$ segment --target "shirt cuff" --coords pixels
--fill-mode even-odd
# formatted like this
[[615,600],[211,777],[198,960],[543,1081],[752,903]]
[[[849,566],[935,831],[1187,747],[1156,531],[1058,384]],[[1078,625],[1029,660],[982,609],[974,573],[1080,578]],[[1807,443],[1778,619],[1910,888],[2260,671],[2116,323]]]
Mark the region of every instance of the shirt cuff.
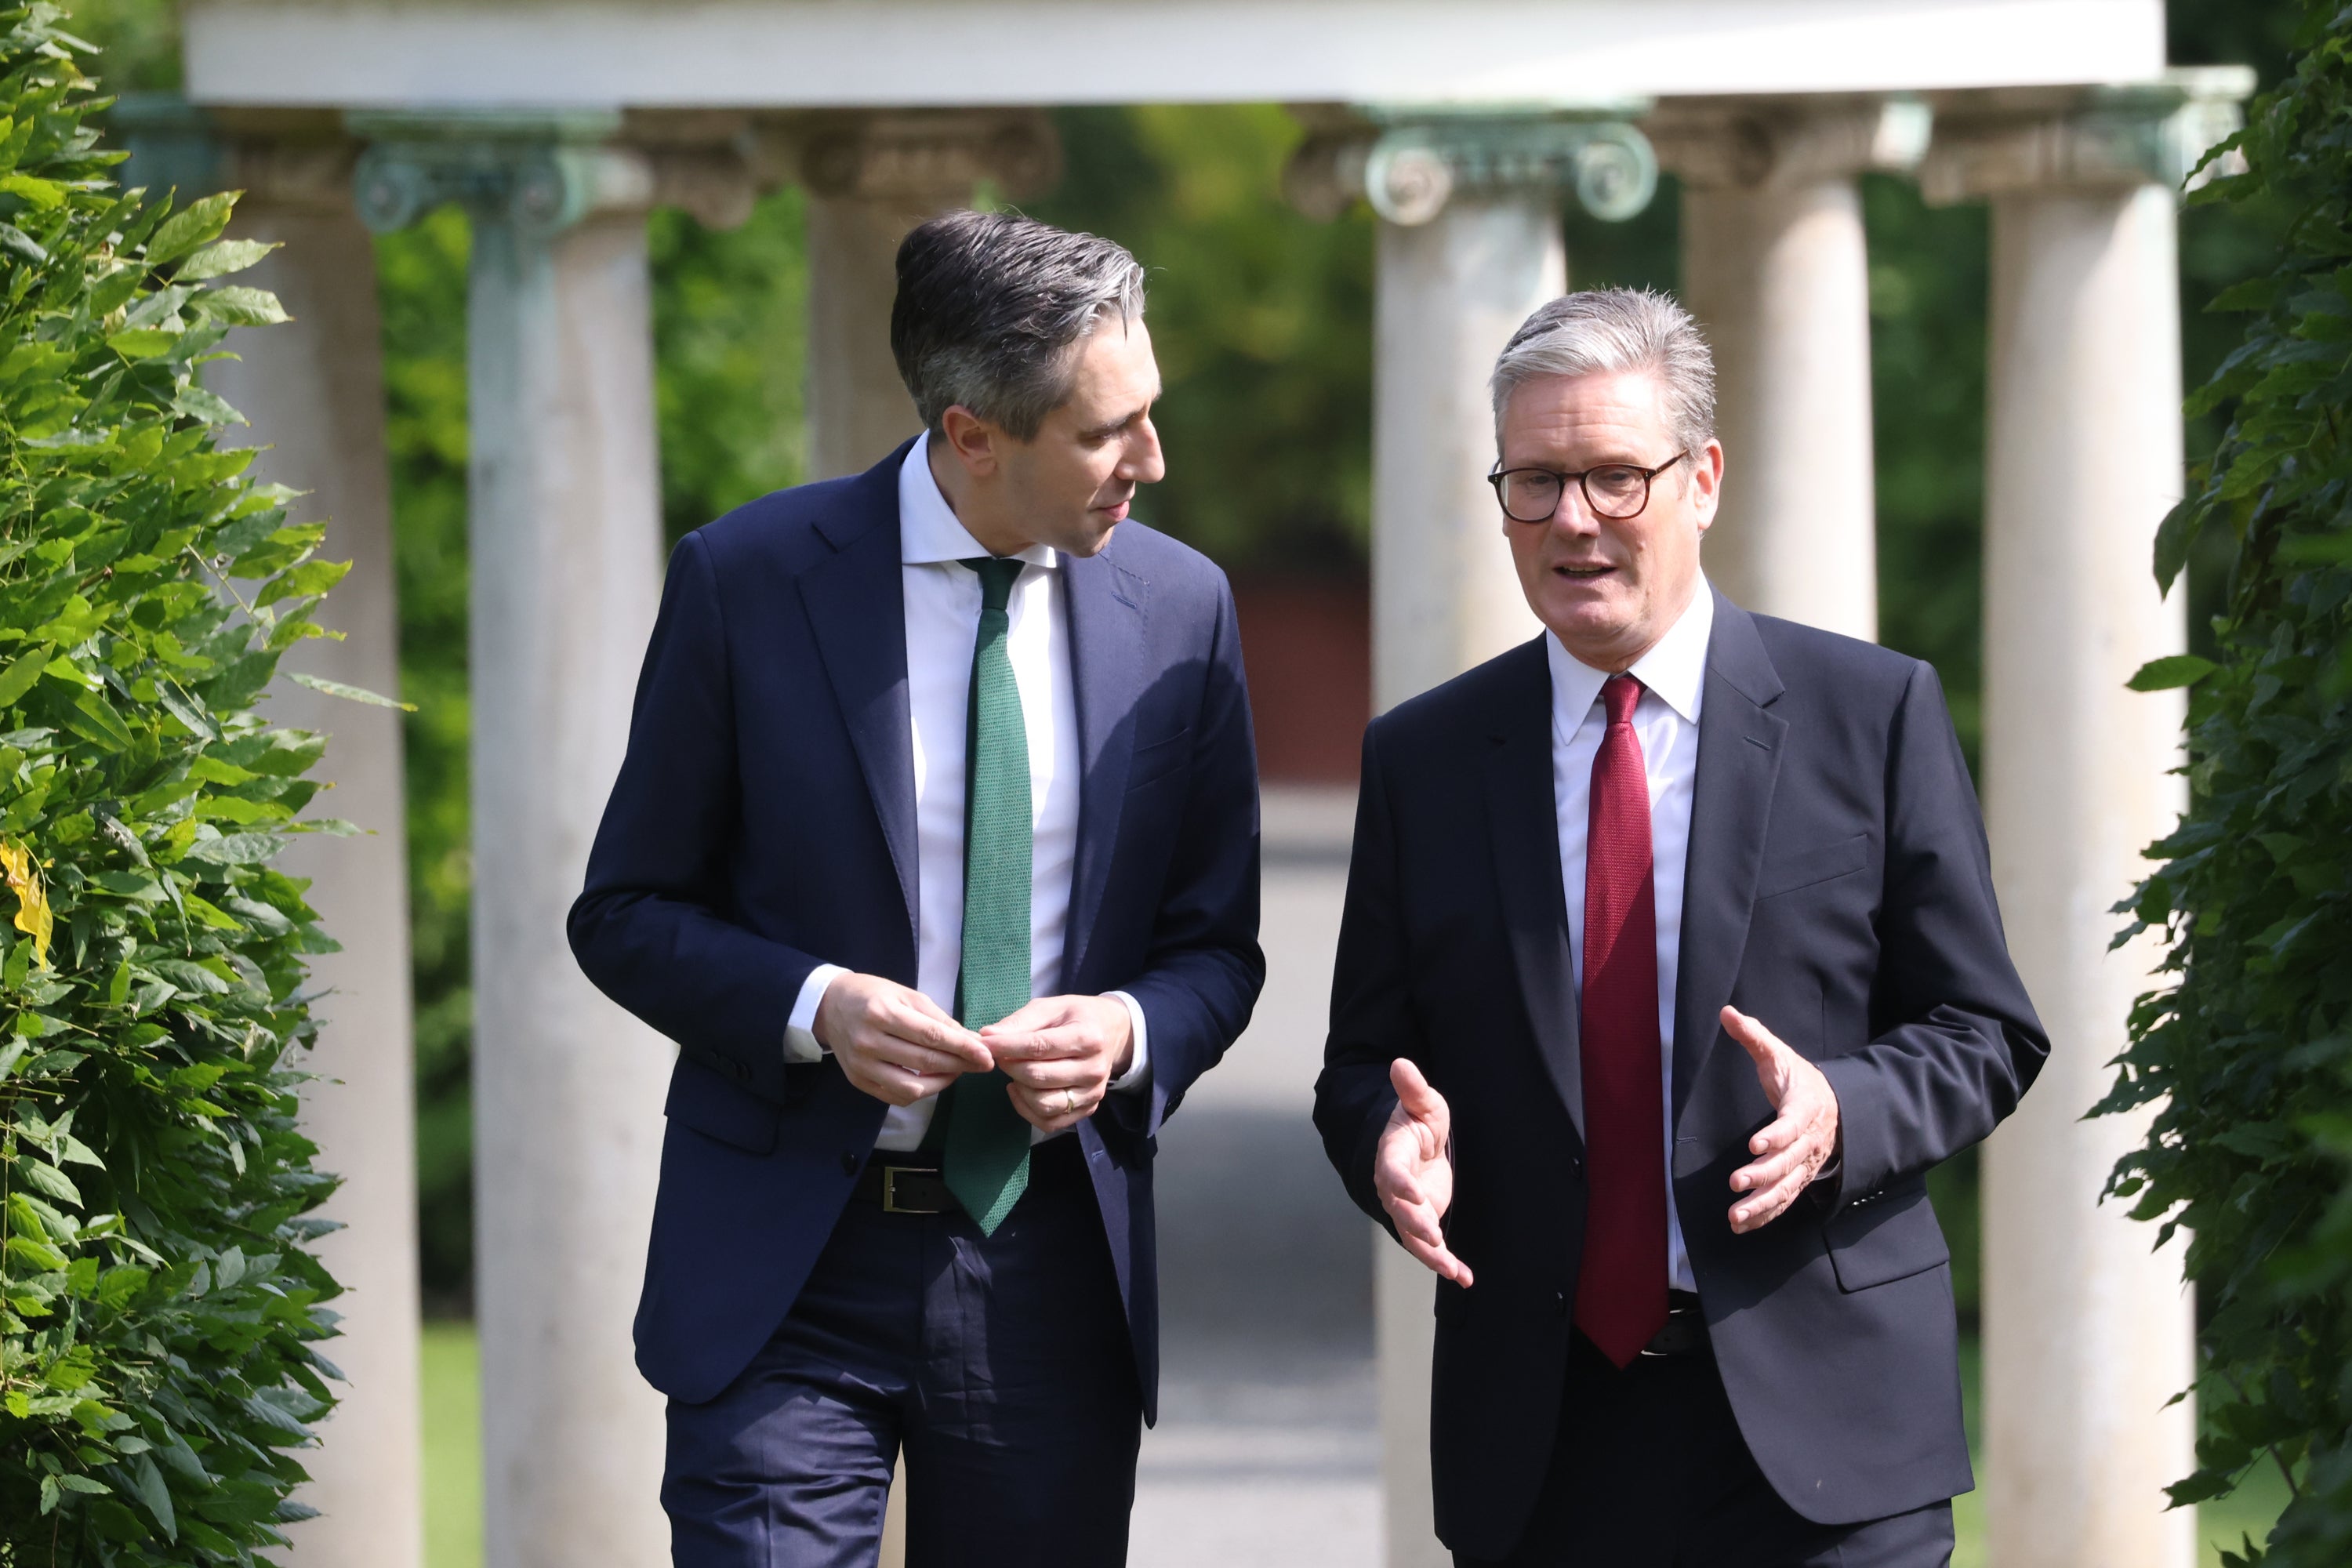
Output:
[[816,1012],[827,988],[837,978],[852,972],[839,965],[820,964],[811,971],[799,993],[788,1020],[783,1041],[783,1055],[788,1064],[806,1064],[819,1062],[827,1053],[813,1033]]
[[1115,1092],[1138,1092],[1148,1089],[1150,1082],[1149,1069],[1150,1066],[1148,1029],[1144,1012],[1137,999],[1124,991],[1114,991],[1106,994],[1121,1002],[1128,1011],[1131,1026],[1132,1053],[1130,1065],[1127,1070],[1109,1082],[1107,1089]]

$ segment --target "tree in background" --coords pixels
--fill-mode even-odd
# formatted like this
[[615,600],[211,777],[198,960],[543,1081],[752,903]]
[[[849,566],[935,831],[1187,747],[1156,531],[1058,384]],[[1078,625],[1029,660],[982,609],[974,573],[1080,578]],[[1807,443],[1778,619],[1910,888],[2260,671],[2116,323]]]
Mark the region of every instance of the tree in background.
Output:
[[2231,1562],[2332,1568],[2352,1558],[2352,9],[2324,0],[2305,22],[2293,78],[2257,102],[2240,138],[2247,172],[2216,180],[2195,198],[2208,204],[2270,203],[2290,215],[2273,269],[2223,293],[2215,308],[2256,313],[2243,341],[2190,402],[2192,415],[2228,414],[2218,447],[2158,536],[2157,576],[2169,591],[2200,534],[2226,550],[2231,576],[2208,658],[2189,654],[2153,662],[2133,682],[2142,690],[2189,685],[2189,806],[2178,830],[2149,851],[2160,865],[2138,891],[2128,936],[2154,927],[2167,934],[2168,986],[2141,1000],[2108,1111],[2156,1104],[2147,1143],[2118,1164],[2111,1192],[2136,1199],[2135,1215],[2190,1232],[2185,1264],[2206,1305],[2197,1394],[2205,1417],[2197,1472],[2171,1489],[2179,1504],[2228,1494],[2258,1464],[2275,1463],[2294,1495],[2263,1552],[2249,1540]]
[[335,1371],[313,1348],[332,1332],[335,1282],[306,1248],[329,1225],[305,1217],[333,1188],[294,1124],[302,1048],[312,1039],[302,955],[331,950],[296,882],[268,867],[290,834],[341,826],[300,821],[321,739],[268,726],[252,710],[286,648],[320,632],[311,612],[346,568],[311,559],[324,526],[288,526],[285,490],[243,479],[250,452],[216,450],[215,429],[239,417],[196,379],[232,328],[284,320],[269,294],[214,281],[258,261],[268,246],[220,240],[233,198],[215,195],[180,210],[115,190],[89,115],[94,99],[52,5],[0,8],[0,867],[15,908],[0,948],[0,1564],[247,1564],[307,1510],[287,1500]]

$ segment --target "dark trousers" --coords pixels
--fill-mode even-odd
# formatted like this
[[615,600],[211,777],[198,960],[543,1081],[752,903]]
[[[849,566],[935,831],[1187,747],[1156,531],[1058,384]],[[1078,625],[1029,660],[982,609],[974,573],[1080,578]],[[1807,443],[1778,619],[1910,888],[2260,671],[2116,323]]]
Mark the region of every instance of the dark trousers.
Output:
[[876,1562],[894,1459],[903,1447],[907,1468],[908,1568],[1112,1568],[1124,1563],[1140,1429],[1140,1394],[1113,1267],[1077,1139],[1065,1136],[1036,1150],[1030,1187],[992,1237],[962,1215],[903,1215],[853,1199],[785,1321],[749,1368],[709,1404],[670,1404],[663,1503],[671,1519],[676,1568],[868,1568]]
[[1824,1526],[1805,1520],[1788,1507],[1762,1475],[1740,1434],[1712,1356],[1639,1357],[1621,1373],[1580,1332],[1575,1335],[1550,1471],[1528,1529],[1511,1555],[1498,1561],[1455,1556],[1460,1568],[1945,1568],[1954,1545],[1949,1502],[1859,1525]]

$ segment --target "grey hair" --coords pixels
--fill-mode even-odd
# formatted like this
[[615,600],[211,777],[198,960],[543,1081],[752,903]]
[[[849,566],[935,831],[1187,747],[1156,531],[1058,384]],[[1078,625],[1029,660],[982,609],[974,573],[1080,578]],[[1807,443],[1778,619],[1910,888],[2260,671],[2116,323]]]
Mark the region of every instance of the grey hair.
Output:
[[1497,357],[1490,383],[1497,439],[1510,395],[1523,384],[1534,378],[1646,370],[1657,375],[1663,389],[1664,410],[1676,439],[1685,450],[1700,451],[1715,437],[1715,371],[1711,352],[1692,316],[1669,295],[1653,290],[1619,288],[1575,292],[1549,300],[1527,318]]
[[1069,398],[1079,346],[1107,317],[1130,323],[1143,315],[1145,272],[1129,252],[1112,241],[1089,234],[1066,232],[1013,214],[962,211],[928,221],[908,235],[897,254],[898,289],[889,332],[894,358],[926,426],[940,435],[945,412],[959,404],[1023,442],[1034,439],[1046,416]]

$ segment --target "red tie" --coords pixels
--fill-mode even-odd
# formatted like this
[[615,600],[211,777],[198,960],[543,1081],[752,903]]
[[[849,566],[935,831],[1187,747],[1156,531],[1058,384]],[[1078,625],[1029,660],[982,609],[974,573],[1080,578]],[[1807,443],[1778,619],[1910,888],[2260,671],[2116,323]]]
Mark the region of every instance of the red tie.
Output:
[[1661,1045],[1650,802],[1643,752],[1632,719],[1643,688],[1634,678],[1621,673],[1603,685],[1607,726],[1592,769],[1588,834],[1580,1043],[1590,1191],[1574,1322],[1620,1369],[1631,1363],[1667,1319],[1666,1200],[1664,1168]]

